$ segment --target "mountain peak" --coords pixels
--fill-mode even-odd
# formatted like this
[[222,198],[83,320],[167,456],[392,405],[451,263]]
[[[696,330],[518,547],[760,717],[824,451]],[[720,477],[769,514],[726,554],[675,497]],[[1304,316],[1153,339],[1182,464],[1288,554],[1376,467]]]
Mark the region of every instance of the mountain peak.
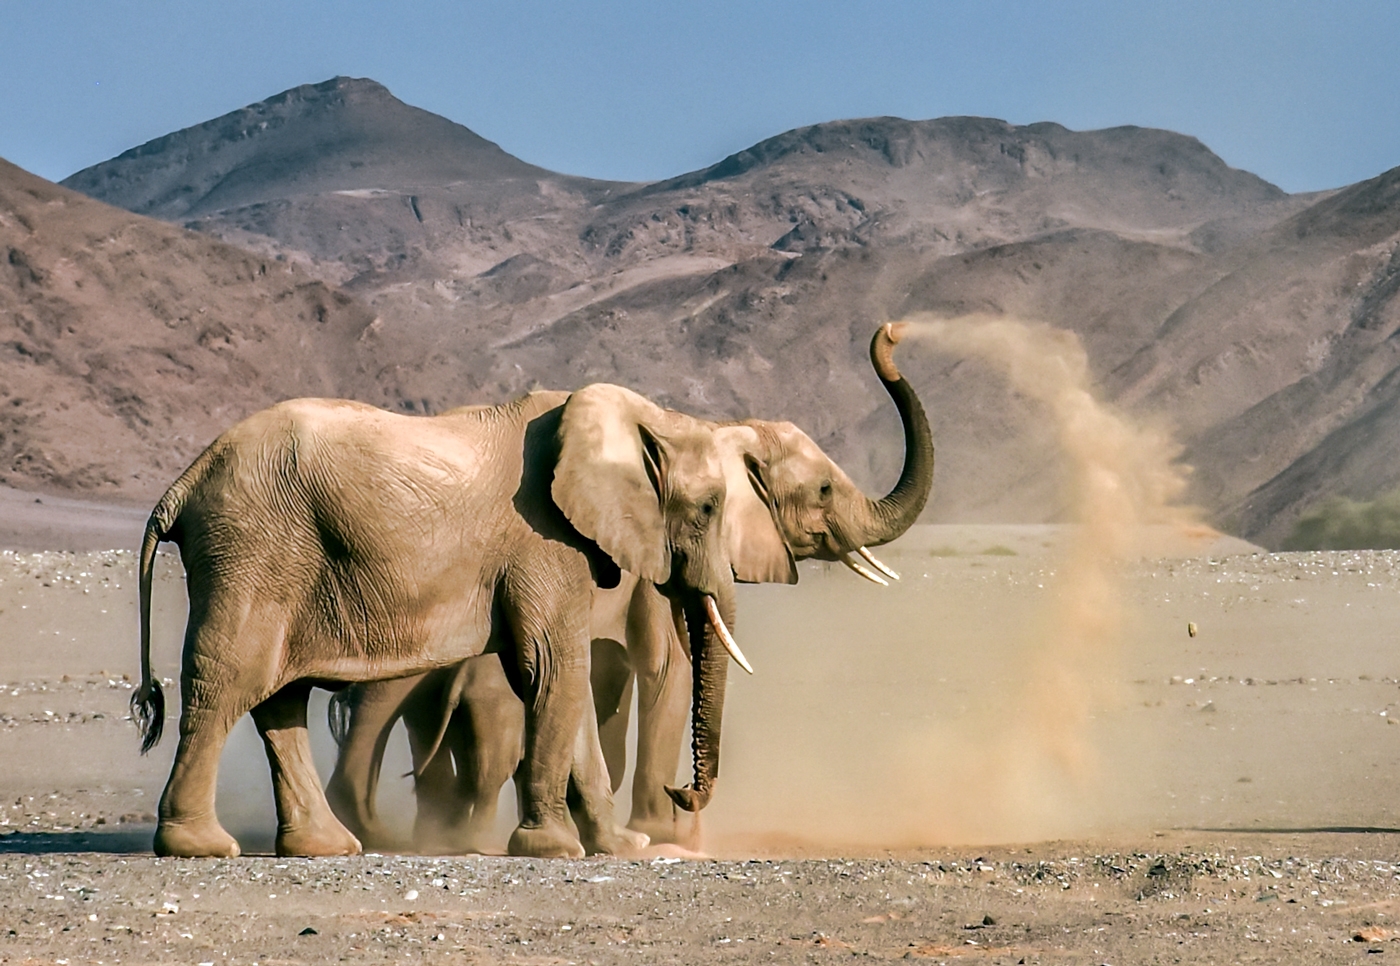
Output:
[[519,160],[463,126],[400,101],[384,86],[368,78],[335,77],[320,83],[300,85],[207,122],[157,138],[63,180],[65,186],[134,212],[175,220],[301,195],[372,188],[396,189],[470,181],[548,178],[550,173]]

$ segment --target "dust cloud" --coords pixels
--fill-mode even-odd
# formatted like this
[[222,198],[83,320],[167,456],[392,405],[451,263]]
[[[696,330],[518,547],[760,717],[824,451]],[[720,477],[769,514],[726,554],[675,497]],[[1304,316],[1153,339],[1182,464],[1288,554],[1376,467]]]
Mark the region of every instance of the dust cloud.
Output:
[[[713,808],[711,845],[719,850],[800,844],[840,848],[1030,841],[1089,832],[1115,820],[1099,759],[1103,714],[1120,701],[1118,651],[1132,620],[1121,579],[1123,562],[1158,549],[1144,544],[1144,535],[1214,536],[1189,509],[1173,505],[1185,489],[1187,470],[1175,462],[1180,450],[1164,429],[1140,426],[1095,398],[1086,354],[1073,332],[1000,317],[913,318],[904,354],[924,348],[978,360],[1044,411],[1063,455],[1063,478],[1065,527],[1023,527],[1024,546],[946,547],[920,545],[915,533],[887,549],[906,579],[889,590],[853,586],[847,575],[820,570],[785,603],[778,588],[754,589],[763,618],[745,628],[753,652],[777,638],[778,654],[753,656],[760,673],[744,687],[774,712],[765,715],[741,696],[725,727],[744,744]],[[773,701],[763,677],[775,664],[782,696]],[[795,643],[783,621],[819,628]],[[766,752],[749,748],[753,732],[768,735]],[[997,562],[967,560],[967,554],[997,557]],[[775,722],[773,713],[793,715],[796,720]]]

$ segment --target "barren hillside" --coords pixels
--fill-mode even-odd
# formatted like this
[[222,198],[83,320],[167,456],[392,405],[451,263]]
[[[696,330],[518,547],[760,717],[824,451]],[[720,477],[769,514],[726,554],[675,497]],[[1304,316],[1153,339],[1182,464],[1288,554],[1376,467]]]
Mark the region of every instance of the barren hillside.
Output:
[[357,344],[373,317],[352,299],[299,271],[198,234],[125,212],[45,181],[0,160],[0,480],[9,486],[142,502],[151,501],[220,430],[245,414],[287,396],[335,394],[358,373]]
[[[1308,502],[1338,486],[1359,497],[1400,482],[1400,461],[1357,459],[1346,428],[1385,420],[1385,406],[1366,401],[1381,383],[1393,297],[1394,206],[1378,180],[1332,196],[1289,196],[1251,174],[1231,168],[1192,137],[1134,127],[1075,133],[1051,122],[1020,127],[986,118],[870,119],[825,123],[781,134],[697,172],[646,186],[586,180],[533,168],[458,125],[401,103],[374,81],[343,78],[303,87],[152,142],[73,176],[65,184],[127,208],[180,222],[342,287],[378,318],[354,336],[353,361],[333,376],[335,391],[414,412],[503,398],[538,384],[568,388],[596,380],[621,381],[679,408],[714,416],[756,415],[797,420],[868,486],[886,484],[898,460],[898,426],[867,370],[863,348],[874,323],[915,311],[1005,313],[1044,320],[1079,332],[1108,395],[1129,409],[1175,422],[1197,468],[1195,499],[1245,535],[1277,541]],[[901,360],[925,395],[940,443],[940,478],[929,514],[935,520],[1045,520],[1058,516],[1053,454],[1034,410],[981,368],[911,347]]]

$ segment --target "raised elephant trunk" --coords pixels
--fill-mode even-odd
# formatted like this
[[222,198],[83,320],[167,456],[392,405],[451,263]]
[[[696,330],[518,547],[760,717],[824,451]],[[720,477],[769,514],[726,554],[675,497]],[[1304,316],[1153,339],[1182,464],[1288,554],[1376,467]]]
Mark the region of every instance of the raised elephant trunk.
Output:
[[900,415],[904,432],[905,457],[901,474],[893,489],[880,500],[867,500],[868,519],[863,523],[860,546],[874,546],[886,543],[902,535],[913,525],[925,505],[931,490],[934,471],[934,447],[930,428],[922,405],[913,389],[894,364],[893,349],[907,331],[908,323],[888,323],[880,328],[872,339],[870,354],[875,370],[891,397]]
[[682,605],[674,609],[680,625],[682,616],[690,644],[693,687],[692,714],[692,748],[694,777],[692,785],[686,788],[665,787],[667,794],[682,809],[696,813],[705,807],[713,794],[718,772],[722,716],[730,655],[723,638],[729,635],[728,627],[734,623],[735,607],[731,588],[718,597],[688,596]]

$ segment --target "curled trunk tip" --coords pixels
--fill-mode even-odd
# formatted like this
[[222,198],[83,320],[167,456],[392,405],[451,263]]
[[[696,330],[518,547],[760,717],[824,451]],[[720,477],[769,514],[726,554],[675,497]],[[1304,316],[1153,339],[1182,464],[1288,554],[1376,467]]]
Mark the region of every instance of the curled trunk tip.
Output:
[[914,390],[899,372],[893,361],[893,348],[909,332],[909,322],[882,325],[872,338],[870,353],[874,368],[899,413],[904,431],[905,460],[899,480],[885,497],[868,503],[867,519],[861,539],[851,541],[858,546],[881,545],[902,535],[915,521],[925,505],[932,486],[934,466],[934,450],[932,436],[924,410]]
[[910,323],[900,322],[896,323],[886,323],[879,328],[872,339],[870,350],[872,363],[880,376],[888,382],[897,382],[901,377],[898,369],[893,360],[893,349],[902,339],[907,332]]
[[678,807],[689,812],[698,812],[704,809],[708,803],[710,797],[708,793],[702,793],[693,788],[677,788],[670,786],[665,786],[666,793]]

